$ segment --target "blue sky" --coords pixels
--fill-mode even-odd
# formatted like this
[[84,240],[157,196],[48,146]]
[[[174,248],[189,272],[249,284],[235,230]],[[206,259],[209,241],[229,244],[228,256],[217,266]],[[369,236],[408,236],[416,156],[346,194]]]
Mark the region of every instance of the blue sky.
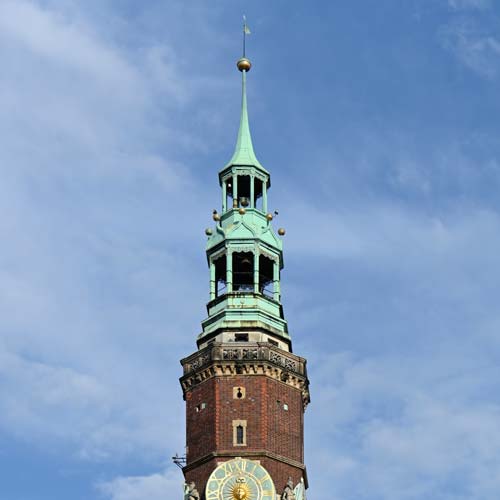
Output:
[[156,500],[180,497],[182,475],[168,458],[184,448],[184,415],[178,360],[194,350],[209,293],[203,234],[220,199],[216,173],[232,155],[239,120],[240,78],[234,63],[240,54],[241,14],[246,13],[252,32],[247,48],[254,65],[248,79],[250,118],[256,154],[273,175],[269,206],[280,211],[276,223],[286,228],[283,302],[296,352],[308,358],[312,400],[306,414],[306,450],[311,500],[497,500],[500,487],[500,306],[500,120],[500,7],[493,0],[263,1],[1,0],[0,5],[0,173],[0,238],[0,499],[11,500]]

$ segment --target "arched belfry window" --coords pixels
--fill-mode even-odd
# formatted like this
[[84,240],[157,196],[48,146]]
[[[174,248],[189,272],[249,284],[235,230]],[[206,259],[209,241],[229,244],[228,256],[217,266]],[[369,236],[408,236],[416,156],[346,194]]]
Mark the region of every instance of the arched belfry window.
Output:
[[225,180],[226,206],[229,209],[237,207],[237,201],[235,198],[235,193],[238,189],[238,182],[236,179],[236,187],[234,183],[235,179],[234,177],[230,177]]
[[227,260],[225,255],[221,255],[215,262],[215,269],[216,297],[226,293],[226,264]]
[[251,200],[251,177],[248,175],[239,175],[238,178],[238,206],[245,208],[250,206]]
[[232,254],[233,262],[232,260],[233,283],[233,291],[238,291],[242,292],[254,290],[254,254],[251,252],[236,252]]
[[261,179],[255,178],[254,181],[254,197],[253,206],[259,210],[263,210],[262,205],[263,186],[263,182]]
[[265,212],[267,209],[267,188],[266,181],[253,175],[243,174],[234,174],[225,178],[222,182],[222,193],[223,197],[222,201],[223,211],[224,212],[233,208],[256,208]]
[[233,198],[234,184],[232,176],[231,178],[227,178],[224,182],[224,189],[225,199],[223,200],[225,203],[225,207],[227,207],[227,209],[231,209],[234,205],[233,204]]
[[274,289],[274,278],[273,280],[274,272],[274,261],[263,255],[259,255],[259,292],[270,297],[273,297]]
[[229,178],[224,181],[225,185],[224,189],[226,198],[225,200],[225,204],[227,208],[249,207],[252,206],[252,202],[251,195],[252,191],[251,186],[251,175],[235,175]]

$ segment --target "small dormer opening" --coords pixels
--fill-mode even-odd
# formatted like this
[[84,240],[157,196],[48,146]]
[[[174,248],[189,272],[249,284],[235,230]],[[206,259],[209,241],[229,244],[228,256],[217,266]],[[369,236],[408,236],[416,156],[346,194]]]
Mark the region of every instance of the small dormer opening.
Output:
[[233,254],[232,270],[233,276],[233,291],[248,292],[254,290],[254,256],[252,252],[239,252]]
[[215,270],[216,298],[226,293],[226,287],[227,289],[226,280],[226,257],[227,256],[223,255],[215,261]]
[[238,342],[248,342],[249,340],[249,334],[247,333],[236,333],[235,336],[235,341]]
[[273,260],[261,254],[259,257],[259,292],[270,297],[273,297],[274,291],[274,282],[273,280],[274,264]]

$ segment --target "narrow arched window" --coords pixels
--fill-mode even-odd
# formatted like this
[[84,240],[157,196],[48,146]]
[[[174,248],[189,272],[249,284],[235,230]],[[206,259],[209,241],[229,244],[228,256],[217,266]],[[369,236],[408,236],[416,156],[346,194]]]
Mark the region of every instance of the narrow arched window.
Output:
[[242,445],[240,444],[244,444],[244,427],[240,425],[239,424],[236,428],[236,443]]
[[233,430],[233,446],[247,446],[247,434],[246,436],[247,420],[233,420],[232,424]]

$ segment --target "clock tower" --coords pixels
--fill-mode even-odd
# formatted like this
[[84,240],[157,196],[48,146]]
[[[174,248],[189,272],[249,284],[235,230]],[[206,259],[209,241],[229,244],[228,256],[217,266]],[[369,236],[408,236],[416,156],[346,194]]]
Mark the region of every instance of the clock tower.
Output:
[[242,77],[242,101],[240,125],[234,154],[218,175],[221,189],[221,209],[213,212],[214,227],[206,230],[207,239],[206,252],[210,276],[210,298],[195,352],[182,360],[183,374],[180,380],[186,407],[186,460],[183,470],[186,482],[186,499],[217,500],[304,500],[307,477],[304,461],[304,413],[309,401],[309,385],[305,359],[294,353],[281,300],[280,277],[284,265],[282,246],[283,229],[273,230],[273,217],[268,208],[268,195],[271,184],[270,174],[256,158],[251,139],[247,109],[246,80],[252,63],[244,56],[236,63]]

